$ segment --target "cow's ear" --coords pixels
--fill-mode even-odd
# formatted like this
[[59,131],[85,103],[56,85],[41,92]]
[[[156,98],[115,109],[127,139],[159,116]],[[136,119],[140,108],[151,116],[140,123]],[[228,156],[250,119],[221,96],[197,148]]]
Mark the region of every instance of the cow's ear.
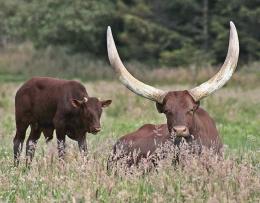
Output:
[[83,102],[79,100],[75,99],[72,99],[71,102],[72,106],[76,108],[80,108]]
[[156,107],[159,113],[163,113],[163,105],[157,102],[156,103]]
[[102,108],[108,107],[112,102],[112,100],[104,100],[100,102],[102,103],[101,104]]

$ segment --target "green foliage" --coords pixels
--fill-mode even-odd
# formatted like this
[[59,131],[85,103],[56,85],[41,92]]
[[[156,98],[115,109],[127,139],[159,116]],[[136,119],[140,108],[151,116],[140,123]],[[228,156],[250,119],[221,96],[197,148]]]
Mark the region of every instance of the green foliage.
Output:
[[[152,58],[153,62],[154,61],[159,58],[159,54],[165,49],[173,48],[177,49],[181,48],[183,42],[185,42],[185,38],[181,39],[182,38],[179,34],[175,32],[165,28],[157,24],[143,20],[144,19],[131,15],[125,15],[123,18],[125,26],[125,30],[119,35],[119,40],[125,44],[125,48],[122,50],[122,54],[126,56],[130,56],[135,59],[142,60],[148,60]],[[140,41],[144,43],[140,45]]]
[[108,1],[98,1],[70,0],[66,1],[58,0],[52,0],[42,1],[34,0],[27,3],[24,2],[26,11],[25,16],[27,29],[27,37],[33,40],[37,46],[46,46],[50,44],[61,45],[67,45],[76,51],[82,51],[86,50],[90,53],[97,54],[101,52],[104,52],[105,44],[104,34],[107,24],[112,22],[112,18],[113,4]]
[[157,64],[169,66],[178,66],[192,64],[199,64],[203,62],[212,63],[222,63],[226,54],[229,28],[229,21],[233,20],[237,27],[239,35],[241,48],[240,61],[244,63],[259,60],[260,56],[260,39],[259,26],[260,5],[258,0],[247,1],[243,0],[233,0],[229,1],[219,0],[194,0],[166,0],[162,2],[155,0],[115,0],[111,1],[105,0],[96,1],[92,0],[48,0],[44,1],[36,0],[0,0],[0,16],[2,20],[0,24],[0,40],[2,44],[7,40],[19,41],[24,40],[33,41],[36,47],[46,47],[50,45],[57,45],[66,46],[70,52],[86,52],[96,58],[106,59],[106,41],[105,34],[107,26],[111,25],[118,47],[123,58],[140,61],[150,64]]
[[194,48],[195,47],[189,44],[185,44],[181,49],[176,49],[172,51],[162,51],[160,55],[160,63],[164,65],[169,66],[173,65],[175,66],[188,65],[192,62],[194,64],[198,64],[202,62],[198,61],[198,57],[202,55],[202,53]]
[[212,42],[213,49],[216,50],[215,54],[218,59],[222,61],[225,56],[226,50],[225,51],[226,44],[226,40],[228,36],[228,28],[227,23],[230,19],[234,21],[238,30],[238,33],[240,41],[240,61],[250,61],[259,60],[260,56],[260,21],[258,20],[260,15],[260,2],[256,0],[251,1],[241,0],[233,0],[229,1],[221,0],[216,2],[212,5],[214,5],[212,19],[210,22],[211,31],[213,36],[216,36],[216,40]]

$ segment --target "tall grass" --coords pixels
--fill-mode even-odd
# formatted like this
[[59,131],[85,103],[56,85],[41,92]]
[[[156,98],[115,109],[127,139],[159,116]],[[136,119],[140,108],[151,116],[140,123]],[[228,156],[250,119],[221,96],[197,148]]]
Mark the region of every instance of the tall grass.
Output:
[[[171,157],[161,161],[157,169],[145,174],[137,168],[131,168],[132,173],[123,171],[119,174],[108,174],[106,170],[107,159],[116,140],[121,136],[138,128],[145,123],[165,123],[165,117],[157,112],[154,103],[134,95],[116,81],[95,81],[84,83],[90,95],[113,100],[111,106],[105,110],[102,116],[102,131],[96,135],[88,135],[89,154],[87,159],[83,159],[78,152],[77,143],[67,139],[67,153],[65,163],[60,163],[57,158],[56,143],[55,139],[47,146],[42,137],[38,143],[34,160],[30,169],[26,169],[24,159],[18,168],[13,168],[12,139],[15,133],[14,110],[14,95],[21,83],[4,83],[0,85],[0,170],[0,200],[6,202],[148,202],[260,202],[260,128],[259,124],[260,94],[260,87],[251,85],[244,88],[234,86],[223,88],[213,95],[203,100],[201,106],[206,109],[215,120],[225,146],[225,158],[217,157],[211,153],[206,153],[199,157],[184,154],[180,164],[175,167],[171,164]],[[163,89],[185,89],[188,85],[180,85],[168,84],[159,86]]]

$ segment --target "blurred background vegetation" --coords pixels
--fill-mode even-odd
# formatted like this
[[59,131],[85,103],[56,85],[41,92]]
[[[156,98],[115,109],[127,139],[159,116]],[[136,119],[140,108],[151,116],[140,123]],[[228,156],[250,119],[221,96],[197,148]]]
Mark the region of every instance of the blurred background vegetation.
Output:
[[106,47],[106,33],[107,25],[111,26],[121,57],[126,61],[133,64],[134,69],[139,69],[144,67],[152,69],[160,67],[172,68],[181,67],[198,70],[198,67],[218,66],[223,62],[227,52],[229,32],[229,20],[234,21],[238,31],[241,50],[240,54],[239,65],[253,64],[260,59],[260,0],[232,0],[228,1],[222,0],[166,0],[162,1],[154,0],[58,0],[0,0],[0,55],[0,71],[2,75],[0,79],[9,80],[27,77],[34,75],[45,75],[70,78],[75,77],[85,79],[112,78],[112,70],[103,67],[108,66]]
[[[0,0],[0,160],[0,202],[137,202],[260,202],[260,113],[260,0],[108,0]],[[201,106],[206,109],[215,120],[225,147],[225,161],[212,156],[197,163],[194,158],[180,167],[172,167],[172,160],[159,164],[159,169],[146,175],[125,173],[125,176],[108,175],[106,168],[107,158],[116,140],[123,135],[135,130],[145,123],[165,123],[165,116],[156,112],[154,103],[137,96],[128,90],[118,81],[108,81],[116,78],[108,62],[106,50],[106,26],[111,26],[121,57],[129,70],[139,79],[165,90],[176,90],[187,89],[197,83],[203,82],[215,73],[223,62],[228,48],[229,28],[229,20],[234,21],[238,31],[240,43],[240,55],[238,69],[226,87],[222,88],[213,95],[202,101]],[[24,81],[33,76],[47,76],[82,80],[90,95],[114,100],[112,104],[102,115],[102,131],[96,136],[88,136],[89,158],[84,160],[79,156],[77,144],[68,138],[67,161],[61,165],[57,158],[55,139],[47,146],[42,138],[37,146],[36,155],[31,168],[27,171],[24,158],[19,168],[13,168],[12,140],[15,132],[14,100],[17,89]]]

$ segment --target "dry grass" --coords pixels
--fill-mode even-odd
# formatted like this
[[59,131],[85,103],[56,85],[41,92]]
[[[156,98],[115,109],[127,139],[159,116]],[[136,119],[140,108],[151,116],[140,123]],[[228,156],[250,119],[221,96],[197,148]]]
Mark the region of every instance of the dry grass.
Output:
[[[69,51],[61,47],[54,47],[50,46],[42,50],[35,50],[31,43],[29,42],[20,45],[12,44],[8,44],[4,49],[0,50],[0,82],[11,81],[19,81],[19,82],[36,75],[66,78],[80,78],[85,81],[102,80],[110,80],[115,78],[108,61],[107,56],[105,56],[101,59],[94,58],[91,56],[84,54],[76,54],[72,55]],[[221,64],[215,67],[207,65],[202,67],[194,65],[190,65],[189,67],[164,67],[150,66],[135,62],[130,62],[124,61],[130,72],[138,78],[149,83],[154,84],[166,85],[169,84],[189,84],[194,85],[205,81],[217,71]],[[236,87],[238,86],[242,88],[253,87],[257,85],[260,86],[259,61],[245,66],[238,64],[238,69],[229,84]]]
[[260,183],[259,168],[253,164],[252,155],[248,153],[242,156],[232,155],[228,156],[223,159],[209,152],[203,153],[200,157],[187,154],[185,150],[181,153],[181,161],[178,166],[173,166],[171,156],[159,162],[157,169],[144,174],[143,169],[148,167],[144,164],[127,170],[119,167],[117,175],[108,175],[106,168],[106,161],[109,148],[105,143],[102,143],[103,147],[99,151],[91,152],[87,160],[82,159],[72,147],[68,151],[67,158],[64,164],[58,162],[55,152],[53,155],[54,146],[49,146],[45,153],[41,152],[33,163],[32,168],[29,170],[23,167],[15,168],[12,167],[12,160],[8,158],[1,160],[2,172],[7,175],[0,175],[1,183],[1,199],[9,201],[28,202],[43,202],[64,201],[87,202],[160,202],[214,202],[256,202],[260,200]]
[[[215,119],[225,144],[225,158],[217,157],[209,151],[199,157],[188,154],[183,150],[180,163],[176,166],[172,165],[174,153],[169,153],[168,158],[160,161],[156,170],[152,170],[148,173],[144,173],[144,169],[149,168],[149,162],[144,161],[139,167],[132,167],[131,169],[117,168],[118,173],[109,175],[106,170],[107,160],[116,139],[126,133],[136,129],[145,123],[161,123],[165,122],[164,116],[157,113],[153,103],[132,94],[116,81],[110,82],[100,81],[96,82],[89,82],[85,84],[90,94],[100,97],[113,99],[112,105],[102,114],[103,131],[97,135],[88,135],[89,152],[88,159],[84,159],[79,155],[76,143],[67,138],[67,154],[65,163],[61,163],[57,160],[56,143],[55,138],[47,147],[42,137],[36,148],[36,156],[29,171],[25,166],[25,161],[17,168],[13,168],[12,147],[12,139],[15,131],[14,118],[14,96],[19,84],[11,83],[2,84],[0,88],[0,109],[1,117],[0,140],[0,200],[10,202],[138,202],[260,202],[260,133],[259,125],[260,91],[259,87],[251,88],[224,88],[214,95],[204,100],[201,104]],[[185,89],[187,85],[179,86],[171,84],[162,86],[163,89]]]

